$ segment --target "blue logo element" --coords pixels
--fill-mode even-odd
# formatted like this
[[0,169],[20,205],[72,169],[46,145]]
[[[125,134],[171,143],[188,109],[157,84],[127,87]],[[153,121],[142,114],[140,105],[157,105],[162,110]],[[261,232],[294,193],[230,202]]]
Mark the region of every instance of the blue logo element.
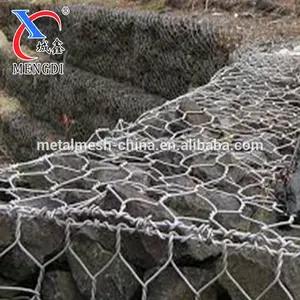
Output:
[[30,20],[27,14],[27,12],[29,12],[30,11],[25,9],[26,10],[12,10],[12,14],[13,13],[17,16],[20,21],[25,27],[29,34],[28,38],[31,39],[45,39],[46,37],[47,36],[43,35],[33,22]]

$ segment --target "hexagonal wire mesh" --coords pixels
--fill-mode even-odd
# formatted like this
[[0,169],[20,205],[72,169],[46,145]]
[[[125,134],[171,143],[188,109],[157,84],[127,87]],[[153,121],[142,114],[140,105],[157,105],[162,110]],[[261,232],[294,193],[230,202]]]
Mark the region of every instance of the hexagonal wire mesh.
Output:
[[[1,171],[1,190],[3,202],[0,219],[0,296],[12,299],[65,299],[69,294],[75,299],[208,299],[300,299],[300,269],[297,182],[293,182],[298,170],[296,142],[299,131],[299,54],[286,50],[273,52],[247,52],[232,65],[221,70],[213,77],[209,84],[145,113],[134,123],[119,122],[114,130],[98,129],[87,142],[110,142],[108,149],[58,151],[33,161],[13,165]],[[120,143],[139,142],[140,149],[121,149]],[[275,174],[282,174],[285,169],[292,172],[280,178]],[[165,141],[169,146],[168,150],[160,148]],[[221,148],[216,149],[217,142],[222,144]]]

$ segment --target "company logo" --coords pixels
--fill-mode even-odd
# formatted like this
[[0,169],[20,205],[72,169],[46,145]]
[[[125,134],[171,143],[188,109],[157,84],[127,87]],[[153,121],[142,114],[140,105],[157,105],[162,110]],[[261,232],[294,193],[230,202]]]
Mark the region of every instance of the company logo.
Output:
[[37,27],[33,22],[38,19],[42,17],[49,17],[55,19],[58,25],[60,32],[62,29],[62,25],[60,17],[53,11],[45,10],[34,13],[30,16],[26,14],[30,11],[26,9],[24,10],[12,10],[12,13],[17,16],[21,23],[14,36],[13,41],[13,49],[16,56],[22,60],[27,61],[31,61],[38,58],[36,57],[32,57],[28,56],[22,52],[20,42],[21,42],[21,38],[25,30],[26,29],[29,34],[28,39],[46,39],[46,37]]
[[[36,47],[36,52],[42,52],[53,55],[61,55],[65,50],[63,46],[63,42],[56,37],[52,43],[52,46],[49,46],[49,42],[45,39],[47,38],[34,23],[34,21],[42,17],[46,17],[54,19],[58,26],[60,32],[62,29],[62,23],[60,18],[57,13],[49,10],[44,10],[28,15],[29,11],[28,9],[21,9],[17,10],[12,10],[12,12],[19,20],[21,24],[16,31],[13,40],[13,50],[15,54],[20,60],[25,61],[24,63],[13,63],[13,74],[26,75],[40,75],[38,74],[50,75],[63,74],[63,63],[32,63],[39,57],[32,57],[24,53],[21,48],[21,39],[24,32],[26,30],[28,34],[28,39],[34,40],[38,40]],[[62,14],[67,15],[65,12],[67,7],[63,7]]]

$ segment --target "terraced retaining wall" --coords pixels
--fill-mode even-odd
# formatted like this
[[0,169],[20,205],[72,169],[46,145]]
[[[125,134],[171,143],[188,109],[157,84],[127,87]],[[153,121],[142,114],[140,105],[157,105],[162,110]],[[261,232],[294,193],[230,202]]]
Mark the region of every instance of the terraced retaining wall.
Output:
[[[48,18],[41,18],[35,22],[39,29],[47,36],[47,40],[52,41],[57,37],[61,40],[66,51],[63,57],[65,74],[61,76],[50,76],[42,75],[36,76],[12,75],[12,63],[16,61],[15,55],[10,51],[0,50],[0,65],[2,70],[0,84],[9,94],[17,98],[31,120],[36,120],[47,124],[55,134],[49,136],[65,136],[65,130],[60,121],[63,115],[70,116],[73,121],[71,137],[81,140],[85,139],[98,127],[113,127],[120,118],[132,122],[144,111],[161,104],[170,99],[188,91],[189,87],[202,85],[207,82],[213,74],[227,63],[231,52],[239,41],[239,37],[232,34],[229,26],[220,22],[205,20],[200,21],[192,19],[169,16],[151,13],[141,13],[106,9],[94,6],[76,5],[70,7],[71,14],[65,17],[60,13],[61,7],[31,5],[24,1],[0,2],[0,26],[10,41],[20,23],[16,16],[11,13],[12,9],[28,8],[31,13],[45,8],[55,10],[61,17],[64,29],[59,33],[56,22]],[[26,45],[35,51],[36,41],[28,43],[25,32],[22,39],[22,48]],[[32,128],[22,123],[23,134],[31,140]],[[58,56],[42,57],[42,61],[50,61]],[[22,159],[27,157],[17,151],[18,157]],[[9,124],[10,131],[17,125]],[[15,138],[9,136],[9,144]],[[16,145],[10,148],[18,149]],[[14,142],[19,143],[20,138]]]
[[[67,16],[62,16],[60,7],[46,7],[60,14],[64,28],[59,35],[56,22],[48,18],[43,18],[34,21],[44,34],[51,40],[58,36],[63,43],[67,51],[66,62],[99,75],[119,81],[126,81],[135,86],[139,86],[148,92],[158,94],[166,98],[171,99],[186,92],[190,85],[197,86],[207,83],[215,72],[226,64],[230,51],[241,38],[231,31],[229,25],[216,19],[210,20],[199,20],[191,18],[177,17],[161,14],[106,9],[95,6],[75,5],[70,7],[71,13]],[[3,9],[8,13],[4,17],[8,22],[3,22],[3,26],[11,39],[20,21],[11,13],[12,4]],[[29,5],[30,13],[46,8],[43,6]]]

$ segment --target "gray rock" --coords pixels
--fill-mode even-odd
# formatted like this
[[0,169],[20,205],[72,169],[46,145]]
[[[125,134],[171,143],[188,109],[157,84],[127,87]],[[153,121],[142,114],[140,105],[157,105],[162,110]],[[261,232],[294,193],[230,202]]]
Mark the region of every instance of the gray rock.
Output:
[[38,197],[40,198],[25,200],[17,201],[13,201],[12,203],[18,206],[30,207],[41,208],[47,208],[48,210],[52,210],[58,208],[58,207],[67,206],[64,202],[60,201],[60,200],[53,197],[43,196]]
[[97,183],[97,181],[93,179],[85,177],[84,176],[86,172],[84,171],[74,171],[60,167],[55,166],[48,174],[47,177],[51,180],[58,183],[59,184],[65,189],[80,189],[91,190],[96,183]]
[[[21,220],[21,234],[20,241],[22,245],[34,259],[33,259],[22,249],[17,244],[0,258],[0,275],[11,280],[18,282],[30,279],[38,270],[38,266],[34,260],[37,260],[40,264],[44,263],[62,249],[64,238],[64,232],[63,228],[58,226],[54,221],[50,221],[36,217],[31,219],[23,218]],[[0,253],[2,253],[15,241],[15,237],[16,223],[15,225],[16,216],[14,215],[10,217],[7,215],[0,216]]]
[[[184,281],[174,268],[168,267],[160,273],[160,274],[149,282],[147,300],[195,300],[195,295],[190,288]],[[195,290],[199,290],[206,284],[210,282],[215,276],[214,270],[211,269],[185,267],[180,269],[180,271],[187,281],[192,285]],[[215,300],[219,299],[218,294],[220,289],[216,283],[211,285],[201,293],[201,300]],[[148,279],[156,273],[159,269],[156,269],[146,272],[145,279]]]
[[192,125],[203,125],[208,123],[217,122],[219,125],[219,121],[216,119],[206,111],[204,111],[202,107],[198,106],[198,104],[194,101],[187,98],[182,100],[179,107],[182,112],[186,114],[184,119]]
[[3,252],[4,248],[13,243],[14,239],[15,224],[14,220],[5,214],[1,214],[0,217],[0,247]]
[[62,190],[57,193],[56,196],[59,200],[63,201],[69,205],[76,203],[79,203],[84,202],[91,199],[95,199],[95,201],[97,201],[96,199],[99,195],[96,191],[92,190],[75,190],[69,189],[71,190]]
[[26,162],[26,164],[22,165],[19,166],[18,169],[20,173],[24,173],[41,172],[45,172],[51,168],[51,164],[46,160],[37,161],[36,160],[32,161]]
[[50,271],[45,274],[42,285],[41,291],[41,295],[43,300],[65,300],[69,299],[76,300],[83,300],[83,299],[78,290],[75,283],[73,278],[70,272],[64,271]]
[[[242,253],[235,253],[229,250],[228,263],[227,270],[230,274],[238,283],[251,299],[255,299],[261,295],[275,279],[275,273],[277,266],[276,257],[270,256],[267,252],[259,251],[251,251],[244,248]],[[284,263],[282,267],[282,275],[280,278],[287,289],[295,297],[292,299],[299,299],[299,259],[293,260],[284,259]],[[220,284],[227,290],[232,300],[242,300],[247,299],[232,280],[225,274],[219,279]],[[290,299],[281,287],[277,281],[260,299],[265,300],[272,299],[277,300],[282,299],[286,300]],[[220,259],[218,267],[219,272],[223,269],[224,266]]]
[[[145,269],[152,268],[166,261],[168,253],[167,242],[168,241],[164,241],[156,236],[148,236],[143,233],[134,232],[134,233],[122,232],[121,236],[122,236],[121,244],[122,254],[125,259],[136,266]],[[106,229],[96,229],[92,227],[88,226],[84,226],[80,231],[91,239],[99,242],[107,250],[111,252],[115,251],[116,238],[116,234]]]
[[[183,265],[192,265],[202,263],[208,260],[213,259],[217,257],[221,254],[221,249],[214,245],[209,243],[203,242],[199,242],[199,240],[190,240],[183,244],[175,242],[174,249],[174,260],[178,262]],[[186,231],[185,234],[189,234]]]
[[90,176],[91,179],[94,179],[98,181],[103,184],[106,184],[110,182],[117,181],[123,179],[125,179],[129,174],[127,171],[116,166],[115,165],[103,164],[103,166],[95,169],[94,168]]
[[[114,251],[108,251],[98,242],[90,239],[87,235],[79,232],[72,240],[71,251],[69,249],[67,253],[67,258],[71,269],[72,275],[80,292],[86,299],[90,299],[92,290],[92,280],[90,276],[95,276],[96,282],[96,299],[109,300],[117,300],[121,299],[128,300],[134,295],[139,285],[134,276],[125,264],[121,260],[119,256],[114,257]],[[91,275],[88,274],[73,254],[74,252],[78,258]],[[134,266],[131,270],[135,271]],[[98,274],[102,269],[104,271]]]
[[[81,171],[79,170],[81,169],[75,170],[71,170],[64,167],[62,167],[55,165],[55,166],[47,175],[48,178],[53,181],[58,183],[59,184],[63,184],[68,181],[71,180],[75,179],[75,178],[83,176],[85,172]],[[84,180],[79,181],[81,182],[76,182],[79,189],[82,186],[86,187],[87,190],[88,188],[92,185],[87,183],[89,182],[84,181],[84,183],[80,183]]]
[[27,173],[23,173],[26,175],[21,175],[13,179],[13,182],[16,187],[23,187],[40,190],[47,190],[54,186],[54,183],[50,181],[42,174],[30,175],[25,174]]
[[158,160],[164,163],[168,164],[179,165],[181,160],[183,159],[183,155],[178,153],[178,152],[173,151],[169,150],[171,151],[163,151],[157,152],[148,156],[150,160],[151,159],[154,160]]
[[18,283],[14,282],[15,281],[10,280],[0,277],[0,286],[5,287],[3,286],[11,288],[9,289],[0,289],[0,299],[11,299],[20,294],[20,291],[12,289],[14,288],[12,287],[18,287]]
[[171,187],[172,186],[180,188],[183,188],[187,190],[193,190],[195,186],[196,182],[193,179],[193,178],[187,175],[184,174],[180,176],[169,177],[164,179],[164,181],[168,183]]
[[215,209],[220,210],[236,210],[236,211],[240,208],[241,204],[237,196],[220,191],[216,189],[212,189],[204,188],[199,187],[198,191],[193,193],[173,196],[171,194],[164,202],[167,206],[171,208],[181,216],[188,216],[196,218],[208,220],[210,215]]
[[82,169],[87,163],[87,162],[84,158],[72,153],[68,154],[64,154],[56,156],[51,156],[49,159],[50,162],[55,166],[59,166],[74,169],[72,170],[78,171]]
[[[122,206],[122,211],[127,212],[133,217],[150,217],[154,221],[163,221],[168,220],[172,222],[173,218],[169,211],[176,215],[189,216],[194,217],[196,210],[199,218],[207,219],[212,209],[204,200],[199,198],[198,203],[194,195],[182,197],[174,197],[174,199],[166,200],[165,204],[170,208],[166,209],[147,195],[136,188],[128,184],[121,185],[115,183],[107,192],[106,196],[98,202],[99,207],[105,210],[110,210],[115,209],[120,210]],[[150,236],[149,235],[136,232],[132,234],[122,232],[122,254],[130,261],[140,267],[145,268],[150,268],[165,262],[168,257],[168,242],[154,235]],[[220,249],[215,246],[197,242],[197,241],[190,240],[185,243],[175,242],[174,249],[174,258],[179,261],[185,260],[202,261],[210,257],[214,257],[220,254]],[[105,246],[106,249],[113,251],[115,237],[113,233],[103,229],[97,230],[91,228],[85,227],[86,230]],[[236,209],[239,207],[239,203],[232,196],[227,202],[231,200]],[[184,234],[184,230],[180,230],[179,234]],[[191,225],[191,222],[186,221],[187,225]],[[219,198],[216,194],[215,199]],[[184,201],[189,201],[185,204],[184,205]],[[109,222],[115,222],[114,219]],[[128,221],[124,220],[125,224]]]
[[230,212],[218,212],[213,218],[214,220],[224,228],[228,230],[232,230],[233,229],[244,232],[248,232],[250,230],[252,223],[247,217],[247,219],[242,216],[250,217],[252,217],[251,216],[253,212],[251,207],[245,207],[242,213],[240,212],[228,213]]
[[150,170],[149,166],[137,166],[136,164],[132,163],[128,163],[126,166],[126,170],[130,171],[131,172],[130,181],[134,183],[138,183],[138,184],[146,186],[146,187],[151,185],[151,182],[152,178],[150,177],[151,169]]
[[208,182],[212,180],[214,180],[221,179],[224,174],[225,170],[225,167],[216,161],[217,158],[219,154],[215,153],[199,153],[192,157],[187,159],[184,163],[185,165],[190,166],[191,166],[191,170],[190,175],[195,177],[200,180],[204,182]]
[[299,166],[298,166],[297,170],[293,172],[285,187],[285,201],[287,213],[290,215],[295,215],[297,216],[297,220],[299,223],[300,217],[300,193],[299,195],[300,189],[300,170]]
[[249,152],[236,152],[234,153],[238,160],[243,161],[243,162],[251,167],[257,168],[263,165],[267,162],[267,157],[264,153],[263,151],[253,150],[255,151]]
[[[107,190],[106,196],[102,199],[95,202],[104,210],[113,210],[111,209],[121,210],[128,213],[134,218],[141,217],[147,217],[151,216],[152,220],[157,221],[172,220],[172,217],[167,210],[153,199],[140,191],[140,190],[129,184],[115,184]],[[136,233],[132,234],[122,233],[122,249],[124,249],[124,256],[134,263],[143,268],[147,268],[152,267],[160,263],[166,259],[168,251],[167,246],[167,241],[162,240],[156,236],[148,236],[145,234]],[[98,237],[105,245],[110,238],[103,238],[104,236],[98,235]]]
[[105,210],[110,210],[112,209],[121,210],[128,213],[133,217],[147,217],[151,216],[151,219],[155,221],[172,220],[172,215],[159,203],[137,188],[133,184],[127,183],[121,184],[115,183],[105,190],[107,190],[106,196],[99,202],[99,207]]
[[283,260],[282,272],[282,276],[281,277],[283,282],[290,292],[294,298],[295,300],[299,300],[300,298],[300,284],[299,280],[300,276],[300,262],[299,257],[294,258],[294,259],[290,257],[284,257]]

